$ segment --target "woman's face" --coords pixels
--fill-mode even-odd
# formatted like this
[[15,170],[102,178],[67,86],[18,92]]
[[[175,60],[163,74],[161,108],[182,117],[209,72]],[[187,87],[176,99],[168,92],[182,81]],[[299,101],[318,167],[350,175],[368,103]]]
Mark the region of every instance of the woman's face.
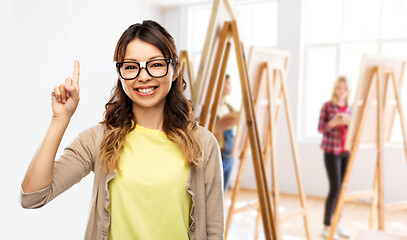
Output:
[[229,77],[225,79],[223,90],[223,94],[221,95],[226,96],[227,96],[231,93],[232,89],[232,87],[230,77]]
[[340,81],[337,86],[335,90],[335,94],[338,100],[343,101],[341,100],[345,100],[348,95],[348,92],[346,84],[344,81]]
[[[167,75],[158,78],[150,76],[147,72],[145,68],[141,68],[138,77],[132,80],[124,80],[119,75],[122,86],[126,94],[133,102],[133,109],[148,108],[152,108],[158,111],[163,111],[166,97],[171,88],[172,83],[177,77],[174,73],[174,69],[172,64],[168,64],[168,71]],[[128,44],[126,49],[124,61],[145,62],[156,59],[163,59],[165,58],[160,50],[156,46],[138,39],[135,39]]]

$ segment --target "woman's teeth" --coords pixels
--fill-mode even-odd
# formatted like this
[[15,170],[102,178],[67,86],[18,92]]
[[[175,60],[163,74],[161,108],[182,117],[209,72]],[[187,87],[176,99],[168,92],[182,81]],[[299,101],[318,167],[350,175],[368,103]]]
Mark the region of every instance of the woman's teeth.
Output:
[[139,88],[138,91],[142,93],[148,93],[155,89],[154,87],[150,88]]

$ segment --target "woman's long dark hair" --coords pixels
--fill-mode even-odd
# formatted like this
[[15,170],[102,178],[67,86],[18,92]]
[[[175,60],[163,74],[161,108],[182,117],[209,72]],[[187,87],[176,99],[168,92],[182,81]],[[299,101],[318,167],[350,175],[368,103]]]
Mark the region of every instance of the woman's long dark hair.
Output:
[[[199,165],[202,157],[202,151],[197,134],[197,125],[191,118],[193,111],[191,103],[185,97],[183,93],[186,88],[186,83],[180,72],[173,83],[165,101],[164,112],[163,130],[168,138],[179,146],[185,158],[186,164],[197,166]],[[135,124],[132,124],[132,120],[136,121],[137,117],[132,113],[132,100],[127,96],[122,87],[120,80],[119,78],[116,85],[112,91],[111,98],[105,106],[105,111],[103,125],[105,123],[106,129],[101,146],[101,158],[103,169],[108,172],[116,168],[120,173],[119,162],[120,154],[126,141],[125,136],[135,128]],[[174,41],[171,35],[160,25],[153,21],[149,20],[139,24],[131,25],[123,34],[117,43],[114,55],[114,61],[121,63],[124,59],[127,46],[131,41],[137,39],[155,46],[161,51],[165,58],[177,59],[176,63],[172,63],[176,75],[179,67],[179,62]]]

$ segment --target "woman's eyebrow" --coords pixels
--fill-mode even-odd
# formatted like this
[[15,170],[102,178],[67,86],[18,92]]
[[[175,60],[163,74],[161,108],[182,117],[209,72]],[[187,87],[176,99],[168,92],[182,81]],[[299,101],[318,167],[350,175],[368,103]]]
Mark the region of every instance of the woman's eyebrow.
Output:
[[158,58],[164,58],[163,55],[156,55],[154,56],[149,58],[149,60],[155,59]]
[[[163,55],[157,55],[153,56],[147,59],[150,60],[151,60],[159,58],[164,58]],[[124,61],[133,61],[138,62],[137,59],[133,58],[125,58]]]

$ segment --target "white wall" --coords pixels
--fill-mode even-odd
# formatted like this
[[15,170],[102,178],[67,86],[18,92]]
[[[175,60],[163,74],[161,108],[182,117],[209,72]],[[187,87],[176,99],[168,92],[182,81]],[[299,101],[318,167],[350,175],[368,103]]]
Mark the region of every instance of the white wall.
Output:
[[[163,13],[162,18],[163,26],[170,32],[174,39],[177,47],[178,55],[181,50],[187,50],[188,32],[188,8],[186,5],[167,7],[163,9]],[[184,93],[187,98],[191,100],[191,94],[190,87],[187,83],[187,88]],[[189,83],[189,80],[186,71],[184,75],[185,80]],[[191,54],[188,56],[191,58]]]
[[188,8],[185,6],[177,6],[173,7],[168,7],[163,9],[163,13],[162,18],[163,26],[170,32],[174,39],[177,47],[178,51],[187,49],[188,30],[187,26],[188,26],[187,22],[188,16]]
[[11,237],[13,232],[20,230],[18,218],[13,216],[13,214],[17,214],[17,211],[8,211],[12,207],[17,210],[16,186],[8,183],[15,179],[18,172],[18,160],[13,157],[11,146],[5,144],[16,139],[12,136],[3,134],[10,128],[13,121],[11,117],[13,106],[9,104],[10,100],[2,97],[6,95],[10,95],[10,93],[18,94],[16,88],[12,88],[13,84],[12,76],[9,69],[9,62],[14,60],[13,54],[15,37],[15,33],[13,25],[14,17],[14,4],[12,0],[6,0],[1,2],[0,11],[0,27],[1,31],[0,58],[1,85],[0,90],[1,113],[0,118],[0,126],[2,126],[2,131],[0,141],[0,152],[3,154],[0,160],[3,170],[1,175],[0,173],[0,184],[2,191],[0,203],[3,210],[2,216],[0,219],[0,232],[5,233],[5,235]]
[[65,147],[76,137],[79,132],[101,121],[105,104],[108,100],[110,91],[117,79],[113,61],[113,55],[116,42],[127,27],[144,19],[151,19],[162,22],[162,9],[144,1],[125,0],[113,1],[104,0],[100,1],[60,1],[42,0],[38,1],[22,0],[15,1],[9,0],[0,2],[0,20],[2,35],[0,42],[2,74],[0,96],[3,110],[0,120],[3,127],[1,147],[3,172],[0,176],[2,187],[2,195],[0,203],[3,209],[0,220],[1,239],[82,239],[88,219],[93,173],[46,206],[38,210],[24,210],[19,203],[20,184],[30,161],[45,134],[51,117],[50,94],[54,86],[58,85],[72,74],[74,60],[79,58],[81,65],[80,85],[81,89],[81,101],[61,144],[61,148]]

